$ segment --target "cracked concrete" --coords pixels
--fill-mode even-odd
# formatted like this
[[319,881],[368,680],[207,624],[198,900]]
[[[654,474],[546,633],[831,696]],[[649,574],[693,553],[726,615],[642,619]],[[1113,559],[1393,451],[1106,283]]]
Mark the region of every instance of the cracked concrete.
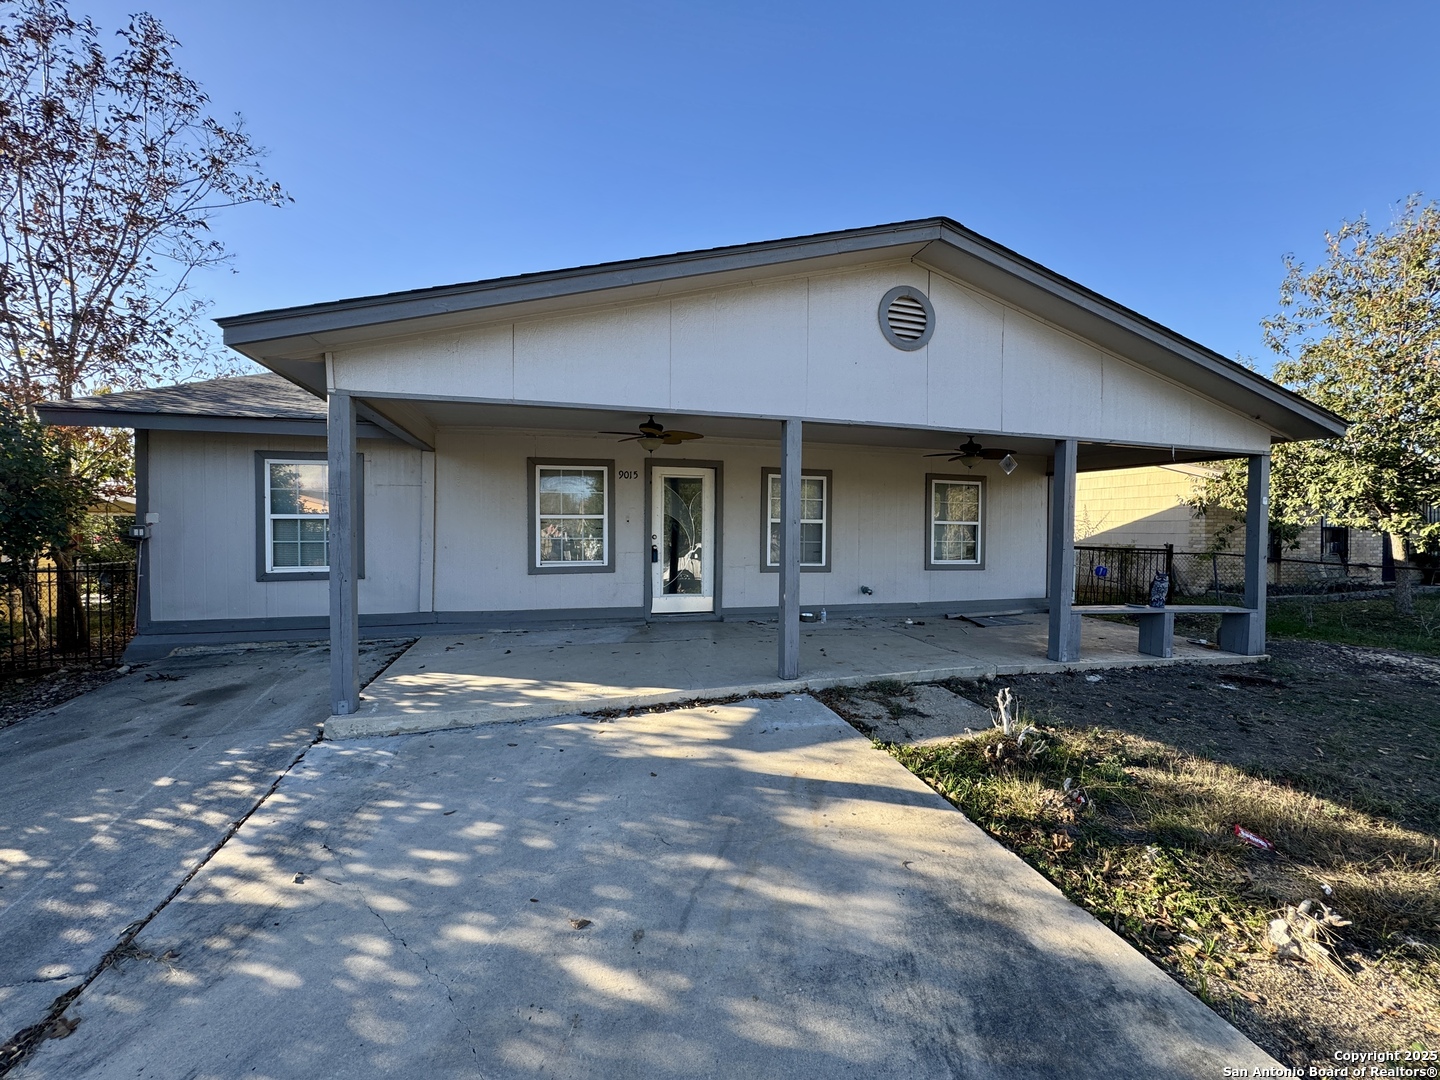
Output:
[[[90,976],[100,959],[184,880],[312,740],[327,714],[327,650],[310,646],[171,658],[138,668],[127,676],[0,731],[0,977],[0,1041],[45,1018],[52,1001]],[[372,677],[400,646],[384,642],[365,649],[362,671]]]
[[1209,1080],[1227,1067],[1274,1065],[1261,1051],[812,698],[788,697],[605,720],[574,718],[314,747],[239,832],[138,936],[136,946],[173,964],[119,962],[100,975],[71,1010],[84,1021],[68,1038],[45,1042],[17,1073],[22,1080],[152,1078],[468,1077],[649,1078],[724,1076],[884,1080],[928,1076]]

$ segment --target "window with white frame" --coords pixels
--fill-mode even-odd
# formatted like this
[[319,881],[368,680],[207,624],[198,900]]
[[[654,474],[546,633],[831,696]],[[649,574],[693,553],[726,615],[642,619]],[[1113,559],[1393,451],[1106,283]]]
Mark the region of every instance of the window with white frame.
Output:
[[[828,570],[830,566],[829,537],[829,521],[831,477],[830,472],[802,473],[800,508],[800,561],[803,569]],[[768,469],[763,471],[767,506],[764,569],[778,570],[780,562],[781,500],[781,476],[778,470]]]
[[975,567],[981,564],[983,484],[979,481],[956,478],[929,477],[929,544],[927,565],[932,568]]
[[539,568],[574,569],[609,566],[609,542],[610,496],[607,466],[534,464],[535,519],[534,566]]
[[269,458],[264,461],[265,489],[266,571],[272,574],[309,573],[329,571],[329,513],[328,464],[324,461]]

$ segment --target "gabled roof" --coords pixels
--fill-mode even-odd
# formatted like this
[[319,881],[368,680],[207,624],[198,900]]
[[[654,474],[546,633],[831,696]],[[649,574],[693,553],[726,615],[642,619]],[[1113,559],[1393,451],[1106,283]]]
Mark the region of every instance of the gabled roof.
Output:
[[1285,439],[1325,438],[1343,434],[1346,424],[1342,418],[1209,349],[949,219],[938,217],[878,226],[527,274],[219,318],[226,344],[314,389],[324,351],[376,338],[441,330],[474,322],[557,311],[598,302],[660,297],[735,282],[859,264],[883,258],[905,258],[960,280],[1260,421]]

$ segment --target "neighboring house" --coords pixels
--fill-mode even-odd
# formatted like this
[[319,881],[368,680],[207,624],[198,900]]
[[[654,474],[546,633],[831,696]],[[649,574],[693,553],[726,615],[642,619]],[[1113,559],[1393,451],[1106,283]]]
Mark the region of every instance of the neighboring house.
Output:
[[[309,633],[329,625],[334,647],[336,712],[353,710],[356,618],[369,634],[431,626],[497,626],[558,619],[780,618],[781,675],[795,677],[800,607],[854,612],[1050,609],[1052,658],[1078,657],[1078,621],[1070,615],[1075,472],[1246,456],[1259,492],[1265,491],[1272,442],[1336,436],[1341,420],[1282,387],[958,225],[942,218],[255,313],[221,320],[227,344],[276,373],[45,405],[47,421],[135,427],[140,511],[152,523],[144,554],[141,644]],[[1263,611],[1252,610],[1234,651],[1263,649]]]
[[[1244,552],[1246,543],[1244,515],[1217,509],[1199,515],[1188,502],[1200,481],[1220,474],[1216,467],[1203,464],[1176,464],[1085,473],[1077,478],[1075,542],[1083,545],[1157,548],[1169,545],[1182,552]],[[1351,580],[1393,580],[1393,563],[1386,539],[1381,533],[1332,525],[1322,519],[1302,529],[1293,544],[1280,545],[1276,537],[1270,537],[1268,557],[1272,565],[1278,562],[1298,564],[1286,573],[1286,582],[1293,582],[1305,573],[1307,564],[1343,567]]]

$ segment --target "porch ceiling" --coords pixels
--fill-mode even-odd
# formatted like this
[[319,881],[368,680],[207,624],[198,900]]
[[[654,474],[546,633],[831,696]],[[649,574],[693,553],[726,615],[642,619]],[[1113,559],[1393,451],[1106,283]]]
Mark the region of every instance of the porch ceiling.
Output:
[[[559,434],[596,435],[602,431],[632,430],[649,415],[645,411],[565,408],[458,401],[366,398],[369,407],[405,426],[422,425],[428,429],[459,428],[553,432]],[[983,445],[1005,447],[1021,457],[1050,457],[1054,449],[1054,437],[980,430],[805,422],[805,443],[902,448],[933,452],[953,448],[972,435]],[[1215,452],[1180,448],[1081,442],[1079,450],[1079,469],[1083,471],[1215,460]],[[656,412],[657,419],[667,427],[699,432],[708,438],[780,443],[780,426],[777,418],[723,416],[690,413]]]

